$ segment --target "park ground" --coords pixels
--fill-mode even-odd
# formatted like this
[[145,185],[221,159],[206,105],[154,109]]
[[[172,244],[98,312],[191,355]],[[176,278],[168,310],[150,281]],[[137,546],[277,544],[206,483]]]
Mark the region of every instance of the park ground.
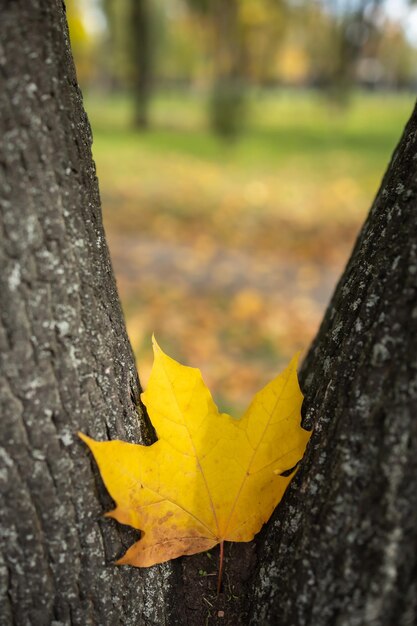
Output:
[[200,368],[220,409],[239,415],[254,393],[278,373],[295,351],[306,351],[319,325],[323,313],[373,199],[397,141],[412,110],[414,94],[357,93],[347,108],[339,109],[314,92],[278,91],[252,94],[248,105],[246,130],[236,140],[226,143],[208,131],[203,98],[197,94],[170,93],[157,96],[153,104],[151,128],[143,133],[131,129],[131,105],[125,96],[86,95],[85,104],[94,132],[93,152],[99,177],[106,231],[128,328],[142,381],[145,386],[152,362],[151,336],[154,332],[162,348],[179,361]]

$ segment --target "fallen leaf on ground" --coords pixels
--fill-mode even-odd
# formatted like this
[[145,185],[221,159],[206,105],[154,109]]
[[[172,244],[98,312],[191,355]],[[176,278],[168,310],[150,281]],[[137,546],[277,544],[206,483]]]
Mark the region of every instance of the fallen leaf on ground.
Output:
[[[303,397],[299,387],[296,370],[298,357],[294,357],[286,369],[255,396],[242,418],[236,419],[218,411],[198,369],[184,366],[167,356],[154,341],[154,362],[147,389],[141,396],[159,439],[150,447],[118,441],[98,442],[79,432],[94,456],[107,489],[116,503],[116,508],[106,515],[142,531],[142,536],[116,563],[145,567],[184,555],[189,555],[207,550],[220,543],[222,552],[224,541],[250,541],[268,519],[284,493],[304,452],[311,433],[302,428],[300,412]],[[283,476],[288,470],[294,470],[287,476]]]

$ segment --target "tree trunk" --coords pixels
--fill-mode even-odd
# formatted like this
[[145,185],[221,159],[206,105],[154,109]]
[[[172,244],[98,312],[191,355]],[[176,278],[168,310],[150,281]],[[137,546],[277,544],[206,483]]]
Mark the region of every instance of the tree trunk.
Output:
[[302,369],[301,380],[305,395],[305,423],[315,427],[307,456],[284,499],[260,540],[259,568],[255,580],[255,596],[252,606],[251,624],[290,626],[327,626],[342,625],[409,626],[417,624],[417,231],[417,112],[416,108],[397,148],[370,213]]
[[78,429],[101,438],[149,439],[151,430],[138,408],[139,384],[119,302],[102,225],[97,180],[91,154],[91,132],[83,107],[72,61],[63,4],[58,0],[1,0],[0,5],[0,204],[1,317],[0,322],[1,367],[1,516],[0,560],[1,598],[0,624],[10,625],[165,624],[174,620],[167,595],[174,571],[170,564],[147,570],[114,567],[111,563],[132,541],[132,531],[102,518],[103,507],[110,508],[109,498],[92,473],[90,457],[76,435]]

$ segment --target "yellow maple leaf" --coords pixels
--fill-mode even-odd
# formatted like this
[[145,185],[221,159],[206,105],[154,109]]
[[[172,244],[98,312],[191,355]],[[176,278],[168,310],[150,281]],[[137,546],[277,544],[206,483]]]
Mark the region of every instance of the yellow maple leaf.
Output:
[[296,470],[287,476],[280,475],[295,467],[302,457],[311,433],[300,427],[300,411],[303,397],[299,387],[296,369],[298,357],[294,357],[286,369],[255,396],[242,418],[236,419],[218,411],[198,369],[184,366],[166,356],[154,340],[154,362],[147,390],[141,395],[159,439],[151,447],[119,441],[98,442],[79,432],[94,456],[107,489],[116,503],[116,508],[106,515],[142,531],[141,539],[133,545],[117,563],[145,567],[184,555],[199,553],[225,541],[250,541],[268,519],[283,495]]

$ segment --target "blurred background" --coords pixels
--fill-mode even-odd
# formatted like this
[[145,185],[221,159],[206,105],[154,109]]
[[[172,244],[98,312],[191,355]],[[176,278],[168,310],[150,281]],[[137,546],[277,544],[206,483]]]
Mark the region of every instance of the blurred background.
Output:
[[151,336],[154,331],[162,348],[177,360],[200,368],[220,408],[239,414],[255,392],[278,373],[295,351],[308,348],[413,105],[417,83],[417,5],[402,0],[67,0],[67,11],[76,66],[94,136],[93,152],[99,176],[106,231],[131,341],[137,357],[141,380],[145,386],[152,362]]

